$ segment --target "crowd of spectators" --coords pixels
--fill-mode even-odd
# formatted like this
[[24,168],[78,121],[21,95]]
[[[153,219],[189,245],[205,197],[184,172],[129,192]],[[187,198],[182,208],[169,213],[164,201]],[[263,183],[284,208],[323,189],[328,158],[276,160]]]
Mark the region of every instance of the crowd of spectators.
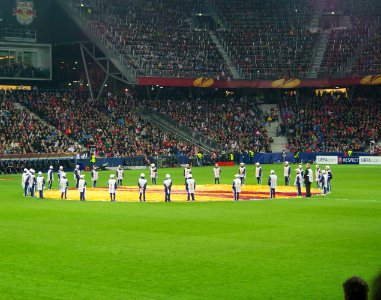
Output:
[[[194,99],[190,98],[176,99],[136,99],[127,93],[122,96],[114,96],[110,94],[99,102],[86,98],[82,99],[74,93],[41,92],[37,91],[27,92],[21,91],[12,93],[12,101],[18,102],[37,114],[47,123],[55,127],[62,137],[71,139],[88,149],[95,148],[97,156],[113,157],[173,155],[183,154],[192,156],[198,153],[198,147],[178,140],[169,133],[162,131],[141,114],[142,110],[153,109],[184,126],[188,127],[193,133],[206,137],[218,145],[225,153],[236,152],[271,152],[271,140],[264,126],[269,116],[262,113],[254,99],[227,97],[229,98],[214,98],[208,97]],[[47,135],[45,130],[39,136]]]
[[196,133],[207,137],[222,147],[226,152],[246,152],[250,151],[259,152],[271,152],[270,139],[265,128],[265,124],[268,116],[265,116],[254,99],[233,97],[221,98],[202,97],[194,99],[190,98],[184,99],[171,99],[153,100],[148,102],[149,107],[153,108],[162,114],[188,127]]
[[[372,21],[359,19],[352,18],[355,23],[352,28],[342,28],[332,29],[327,44],[321,66],[318,73],[319,76],[324,76],[328,77],[345,75],[350,67],[353,57],[358,51],[359,47],[363,47],[364,43],[370,38],[374,31],[374,25]],[[365,54],[364,53],[360,53],[361,57]]]
[[[192,15],[200,1],[159,0],[142,2],[136,1],[108,0],[87,1],[91,13],[82,14],[88,18],[89,26],[102,40],[106,46],[121,55],[142,74],[153,76],[176,77],[197,77],[201,76],[216,77],[229,77],[228,70],[221,55],[207,30],[197,27],[192,21]],[[70,4],[72,1],[67,0]]]
[[[141,1],[103,0],[88,0],[82,14],[86,19],[90,28],[100,37],[105,45],[141,74],[152,76],[177,77],[195,77],[204,76],[229,79],[231,75],[222,56],[210,35],[209,28],[197,27],[195,12],[202,11],[203,1],[178,1],[164,0],[139,2]],[[216,12],[217,36],[243,78],[252,79],[304,78],[309,73],[318,39],[321,31],[310,28],[314,12],[317,8],[316,1],[292,0],[272,0],[264,2],[260,0],[247,1],[243,0],[234,0],[228,1],[210,0]],[[324,10],[338,11],[343,16],[351,16],[350,24],[332,29],[330,33],[321,65],[317,69],[318,76],[325,77],[342,76],[350,72],[353,62],[352,74],[365,74],[370,65],[370,72],[378,72],[380,68],[378,57],[379,36],[375,35],[381,20],[381,1],[367,0],[350,0],[346,1],[324,1]],[[75,6],[74,0],[65,0]],[[359,57],[357,62],[352,61],[354,57]]]
[[312,96],[284,96],[280,106],[281,119],[285,128],[288,142],[287,148],[291,151],[314,152],[346,152],[349,150],[360,152],[366,150],[369,146],[371,141],[378,142],[381,131],[381,102],[377,99],[359,97],[350,101],[345,93],[325,93]]
[[15,107],[14,102],[14,97],[10,94],[0,90],[0,154],[16,154],[39,153],[56,153],[67,152],[69,148],[74,147],[73,143],[59,130],[55,129],[45,124],[25,110],[20,110]]
[[[230,96],[226,97],[171,98],[167,97],[152,99],[133,97],[127,93],[122,96],[109,95],[100,101],[79,97],[74,93],[68,93],[29,91],[20,91],[9,93],[1,92],[0,105],[0,153],[6,154],[23,153],[59,153],[77,150],[80,144],[88,149],[95,148],[96,155],[108,157],[196,155],[199,147],[180,141],[170,134],[159,129],[145,116],[141,114],[144,110],[155,110],[169,119],[189,128],[192,132],[206,137],[220,146],[225,153],[260,152],[271,152],[271,140],[265,128],[266,122],[271,122],[278,115],[270,112],[266,114],[261,111],[255,98]],[[280,106],[281,128],[287,137],[288,143],[287,148],[291,151],[314,152],[332,152],[365,151],[371,143],[376,144],[373,152],[378,153],[379,149],[377,145],[381,130],[381,103],[375,98],[358,97],[350,100],[345,93],[336,92],[313,95],[300,94],[300,96],[284,94]],[[45,122],[41,121],[25,110],[16,108],[14,102],[20,103],[39,115]]]
[[98,102],[88,98],[81,98],[72,93],[29,92],[29,93],[22,92],[15,95],[16,100],[38,114],[43,120],[52,125],[69,137],[88,149],[95,148],[96,155],[108,157],[173,155],[181,154],[193,155],[194,147],[178,140],[169,134],[154,126],[135,111],[141,107],[142,103],[136,101],[129,95],[120,98],[116,96],[109,96]]
[[352,67],[352,74],[361,75],[376,75],[381,74],[381,54],[380,56],[381,50],[381,23],[379,29],[375,31],[372,37],[365,42],[362,49],[361,53],[355,63]]
[[[196,13],[205,10],[205,4],[202,0],[188,1],[173,0],[143,1],[103,0],[87,0],[85,6],[80,10],[80,14],[94,33],[102,40],[105,46],[111,50],[127,65],[141,75],[168,77],[198,77],[202,76],[229,79],[231,74],[207,27],[198,25]],[[317,9],[316,1],[288,0],[253,1],[237,0],[226,1],[218,0],[210,0],[210,4],[216,11],[216,36],[223,45],[227,53],[243,78],[252,79],[304,78],[308,75],[321,31],[310,28],[314,13]],[[381,8],[380,1],[368,0],[349,0],[345,1],[324,2],[324,10],[338,10],[341,16],[351,16],[350,24],[340,27],[338,18],[338,27],[331,30],[321,65],[317,69],[318,76],[329,77],[346,75],[351,69],[355,56],[359,58],[352,72],[366,73],[368,65],[374,73],[380,69],[378,58],[379,36],[374,36],[381,19]],[[66,1],[78,10],[78,2],[71,0]]]
[[8,77],[27,78],[48,78],[48,74],[45,72],[40,68],[21,63],[14,63],[10,64],[0,65],[0,77]]
[[331,30],[327,45],[319,71],[318,75],[322,77],[338,77],[350,74],[355,75],[369,75],[373,74],[381,69],[380,65],[379,54],[380,50],[379,33],[381,22],[381,2],[372,0],[347,0],[340,3],[340,8],[344,16],[350,16],[350,22],[343,27],[335,28]]
[[227,6],[226,1],[212,0],[223,25],[217,32],[218,37],[223,43],[227,51],[245,79],[253,79],[303,78],[308,73],[311,63],[313,50],[317,42],[319,32],[312,32],[308,29],[311,19],[311,7],[309,2],[300,0],[294,1],[281,0],[263,1],[258,0],[252,1],[239,0],[229,1]]

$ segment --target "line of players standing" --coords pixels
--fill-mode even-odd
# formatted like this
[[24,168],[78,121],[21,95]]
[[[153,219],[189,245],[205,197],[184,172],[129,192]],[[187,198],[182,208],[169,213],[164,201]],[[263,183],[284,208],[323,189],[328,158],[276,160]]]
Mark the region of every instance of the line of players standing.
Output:
[[41,198],[43,198],[43,193],[45,182],[45,180],[42,175],[42,172],[38,172],[38,174],[37,178],[36,178],[34,169],[29,169],[24,168],[22,176],[22,185],[24,196],[36,197],[36,191],[38,191],[40,199]]
[[[35,177],[35,171],[32,169],[25,169],[22,178],[22,185],[25,196],[35,197],[36,189],[39,193],[39,197],[43,198],[45,182],[42,172],[38,172],[38,178]],[[302,194],[301,189],[304,182],[306,189],[306,198],[311,196],[310,188],[313,181],[313,174],[309,164],[307,162],[305,172],[300,164],[296,170],[296,175],[294,184],[297,190],[297,196],[301,198]],[[329,166],[326,166],[326,170],[320,170],[319,165],[316,165],[315,176],[318,188],[321,189],[323,194],[331,193],[331,187],[332,173]],[[111,201],[115,203],[117,187],[122,185],[124,176],[124,169],[119,165],[116,171],[116,179],[112,173],[108,182],[108,189]],[[246,178],[246,168],[244,163],[240,163],[239,173],[235,174],[232,186],[233,191],[234,201],[238,201],[241,190]],[[187,193],[187,201],[195,201],[195,195],[196,183],[192,176],[191,167],[187,164],[184,169],[185,186]],[[85,175],[82,175],[78,164],[74,170],[74,179],[79,192],[81,201],[85,201],[86,190],[87,184],[85,179]],[[61,199],[67,199],[67,194],[69,182],[61,165],[57,173],[58,177],[59,188],[61,193]],[[138,181],[139,195],[139,201],[146,202],[146,195],[147,181],[144,173],[141,173]],[[268,185],[270,188],[270,198],[275,198],[277,183],[277,176],[274,170],[271,170],[268,180]],[[169,174],[166,174],[166,178],[163,183],[164,187],[165,202],[171,202],[171,195],[172,181]],[[286,160],[284,168],[284,177],[286,186],[291,185],[291,167]],[[95,188],[99,178],[98,169],[95,165],[91,171],[92,187]],[[157,169],[154,163],[150,165],[150,175],[152,184],[156,185],[157,181]],[[256,173],[257,184],[262,184],[262,166],[257,161],[255,175]],[[215,184],[220,184],[221,170],[217,163],[213,170]],[[48,185],[48,189],[51,190],[53,181],[53,166],[50,166],[47,176]]]
[[[32,169],[24,169],[22,176],[22,187],[24,192],[24,196],[28,196],[35,197],[36,188],[39,192],[40,198],[44,198],[43,194],[45,186],[45,180],[41,172],[38,172],[38,178],[35,177],[35,171]],[[115,203],[116,199],[116,193],[117,187],[123,185],[124,169],[119,165],[116,171],[116,178],[112,173],[108,182],[108,189],[110,196],[110,200]],[[81,175],[80,166],[76,165],[74,172],[74,176],[75,186],[78,190],[80,194],[80,200],[84,202],[86,195],[86,189],[87,185],[84,174]],[[67,199],[67,194],[69,183],[67,175],[64,171],[63,166],[60,166],[57,173],[59,189],[61,194],[61,199]],[[141,173],[138,181],[139,193],[139,199],[142,203],[146,201],[146,193],[147,181],[144,173]],[[166,174],[166,178],[164,181],[165,201],[170,203],[170,198],[172,183],[170,178],[170,174]],[[95,165],[91,171],[92,187],[95,188],[99,178],[98,169]],[[150,165],[150,176],[153,184],[156,185],[157,179],[157,169],[154,163]],[[54,179],[53,172],[53,166],[50,166],[47,175],[48,189],[51,190]],[[192,198],[194,201],[194,191]]]
[[[297,191],[297,197],[302,197],[302,188],[304,183],[306,190],[306,197],[311,197],[311,185],[313,182],[313,172],[308,162],[306,165],[306,171],[300,164],[296,170],[294,185]],[[331,192],[331,188],[332,172],[328,164],[323,171],[320,169],[319,165],[316,165],[315,176],[317,187],[324,195]],[[236,174],[232,186],[234,198],[234,201],[238,201],[242,186],[245,182],[246,174],[245,164],[240,162],[239,174]],[[270,189],[270,198],[275,198],[277,185],[278,185],[278,179],[274,170],[271,170],[267,183]],[[284,178],[286,187],[291,185],[291,168],[288,162],[286,160],[284,167]],[[262,166],[257,161],[255,174],[258,186],[262,184],[262,174],[263,176]],[[215,184],[219,183],[221,171],[216,163],[214,170],[215,180]]]

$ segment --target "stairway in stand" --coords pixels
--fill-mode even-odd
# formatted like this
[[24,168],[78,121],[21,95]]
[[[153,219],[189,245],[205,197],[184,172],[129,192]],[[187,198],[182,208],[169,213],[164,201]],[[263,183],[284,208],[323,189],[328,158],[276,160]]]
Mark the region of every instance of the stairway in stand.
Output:
[[[272,152],[282,152],[282,150],[286,148],[287,140],[288,139],[284,136],[277,136],[276,132],[278,127],[280,123],[277,120],[276,122],[272,122],[270,126],[267,122],[265,127],[269,136],[272,137],[273,141],[271,144]],[[269,113],[272,108],[274,108],[274,110],[278,115],[279,117],[279,106],[276,104],[263,104],[262,103],[261,108],[264,114]]]

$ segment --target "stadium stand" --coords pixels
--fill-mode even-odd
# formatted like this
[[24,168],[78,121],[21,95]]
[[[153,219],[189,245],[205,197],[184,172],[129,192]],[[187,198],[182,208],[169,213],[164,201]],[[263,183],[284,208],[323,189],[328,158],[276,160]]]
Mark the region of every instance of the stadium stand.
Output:
[[349,100],[345,94],[339,93],[330,94],[326,93],[322,95],[312,96],[302,96],[298,98],[294,96],[285,96],[281,103],[281,118],[286,131],[288,142],[287,148],[291,151],[314,152],[345,152],[349,150],[360,152],[365,150],[369,145],[370,141],[378,141],[381,130],[381,103],[376,99],[358,97],[360,98]]
[[307,1],[298,1],[276,0],[263,2],[259,0],[251,1],[238,0],[230,1],[226,6],[226,1],[212,0],[223,25],[217,32],[218,37],[223,43],[225,48],[241,71],[243,77],[249,79],[277,79],[285,77],[302,78],[306,76],[311,64],[313,50],[319,34],[308,29],[311,18],[311,7]]
[[[203,76],[224,79],[232,77],[220,51],[210,35],[209,28],[198,26],[196,12],[206,10],[204,1],[178,1],[162,0],[154,1],[88,0],[86,4],[87,13],[81,14],[88,26],[102,40],[104,44],[136,70],[139,75],[167,77],[198,77]],[[216,37],[223,46],[232,63],[237,67],[242,78],[255,79],[306,78],[311,70],[314,56],[322,30],[310,27],[314,17],[318,13],[317,2],[298,0],[293,1],[281,0],[262,1],[226,0],[209,0],[208,2],[215,13]],[[323,5],[325,13],[331,10],[336,12],[341,16],[332,23],[323,57],[320,65],[314,67],[319,77],[337,77],[349,74],[356,75],[366,73],[367,66],[372,65],[370,71],[377,73],[380,69],[377,53],[379,49],[379,29],[381,17],[381,6],[380,1],[371,0],[325,1]],[[65,0],[68,4],[75,5],[75,1]],[[349,22],[344,20],[350,16]]]
[[226,151],[235,151],[242,152],[252,150],[255,152],[271,152],[270,139],[264,126],[265,121],[265,117],[254,99],[247,99],[231,97],[229,98],[216,98],[204,97],[195,99],[190,98],[186,99],[170,99],[154,100],[147,103],[150,107],[190,128],[195,132],[209,137],[218,144],[223,146]]
[[15,93],[15,100],[24,105],[37,114],[44,120],[71,138],[87,148],[95,147],[97,156],[111,157],[171,155],[186,154],[192,154],[193,150],[191,145],[180,141],[170,135],[153,126],[134,111],[140,108],[141,104],[130,97],[119,98],[110,96],[97,103],[89,98],[82,99],[73,93],[26,92]]
[[193,77],[204,76],[226,78],[229,74],[221,54],[212,40],[207,30],[198,28],[192,22],[191,12],[195,11],[200,1],[179,1],[167,0],[145,1],[127,1],[113,0],[109,1],[86,1],[92,14],[86,14],[89,18],[88,25],[102,40],[107,47],[120,54],[142,74],[153,76],[174,77]]
[[55,130],[43,123],[38,118],[34,117],[24,110],[15,109],[14,100],[15,100],[11,94],[0,91],[0,154],[52,153],[66,152],[71,147],[76,147],[60,130]]
[[379,33],[381,22],[381,1],[365,0],[358,1],[352,0],[342,2],[342,13],[346,16],[350,16],[350,22],[347,26],[332,29],[329,38],[328,43],[319,72],[318,73],[319,77],[343,77],[349,73],[353,75],[363,75],[376,74],[381,71],[378,53],[380,52]]
[[372,37],[364,43],[360,56],[352,67],[352,74],[359,75],[372,75],[381,74],[381,54],[380,56],[381,48],[381,34],[380,36],[381,29],[381,25],[378,30],[374,33]]

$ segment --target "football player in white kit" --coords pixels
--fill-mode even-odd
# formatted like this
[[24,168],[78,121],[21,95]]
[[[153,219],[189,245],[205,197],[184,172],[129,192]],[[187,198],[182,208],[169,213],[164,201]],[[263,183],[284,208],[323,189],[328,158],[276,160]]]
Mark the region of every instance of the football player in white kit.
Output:
[[166,179],[164,181],[164,186],[165,198],[165,202],[169,202],[171,201],[170,197],[171,193],[172,181],[170,178],[170,174],[166,174]]
[[217,183],[220,184],[220,180],[221,170],[218,164],[216,162],[214,169],[213,168],[214,178],[214,183],[217,184]]
[[39,192],[39,198],[44,198],[43,191],[44,193],[45,180],[43,176],[42,177],[42,172],[38,172],[38,176],[36,182],[37,180],[37,189]]
[[239,173],[242,185],[243,184],[245,184],[246,172],[246,168],[244,163],[242,161],[240,164]]
[[85,201],[86,186],[87,184],[84,178],[85,178],[85,175],[80,175],[80,179],[78,184],[78,188],[80,195],[80,199],[81,201]]
[[65,172],[61,172],[60,175],[60,185],[61,199],[67,199],[67,195],[68,185],[69,183],[66,177],[66,173]]
[[257,184],[260,184],[261,186],[262,182],[262,168],[259,162],[257,162],[256,165],[256,174]]
[[284,173],[285,185],[288,186],[290,185],[291,177],[290,178],[291,174],[291,169],[289,165],[288,161],[286,161],[284,167]]
[[115,179],[114,178],[114,174],[113,176],[111,173],[110,178],[108,181],[108,188],[110,196],[111,203],[112,202],[116,202],[116,197],[117,183]]
[[154,163],[152,163],[150,167],[150,175],[152,184],[156,185],[157,175],[157,169]]
[[237,174],[236,173],[235,178],[233,181],[232,190],[233,188],[234,201],[238,201],[239,199],[239,195],[241,191],[241,187],[242,185],[241,181],[240,176],[241,175]]
[[194,196],[196,185],[195,180],[193,179],[191,174],[189,174],[187,179],[186,182],[187,197],[187,201],[191,201],[190,200],[191,197],[192,201],[195,201],[195,196]]
[[146,202],[146,194],[147,180],[145,178],[145,174],[143,173],[141,173],[138,181],[139,193],[139,201],[142,202]]
[[117,185],[120,186],[118,185],[122,186],[123,182],[124,175],[124,171],[121,165],[119,165],[116,171],[117,181]]
[[188,178],[188,177],[192,172],[190,167],[189,164],[186,164],[185,166],[183,176],[184,174],[185,185],[186,183],[186,182]]
[[52,188],[52,184],[54,179],[53,172],[53,166],[50,166],[48,171],[47,173],[48,189],[49,190],[53,189]]
[[270,188],[270,198],[275,198],[275,194],[277,185],[277,175],[275,175],[275,171],[271,169],[270,174],[268,181],[268,184]]
[[93,188],[97,187],[96,186],[97,181],[99,177],[97,166],[96,167],[94,164],[93,169],[91,172],[92,185],[92,189]]

